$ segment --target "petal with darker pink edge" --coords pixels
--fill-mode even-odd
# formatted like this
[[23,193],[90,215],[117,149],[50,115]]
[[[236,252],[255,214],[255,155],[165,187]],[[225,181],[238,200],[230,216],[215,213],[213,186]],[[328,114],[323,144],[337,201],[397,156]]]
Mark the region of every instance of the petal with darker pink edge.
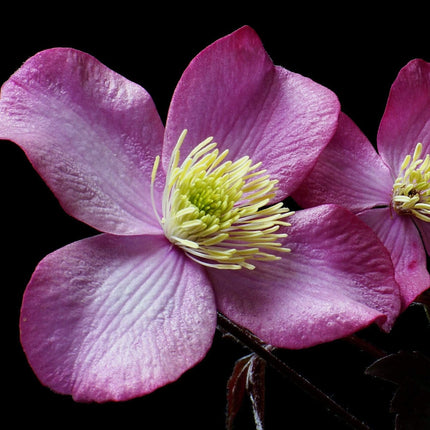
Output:
[[183,129],[189,130],[182,148],[184,154],[188,154],[193,147],[209,136],[213,136],[221,151],[228,149],[231,160],[246,156],[251,157],[254,162],[263,162],[263,166],[273,178],[279,180],[278,200],[287,197],[303,179],[312,167],[320,153],[335,132],[339,110],[339,104],[336,96],[331,91],[309,79],[280,67],[274,66],[256,33],[250,27],[244,27],[215,42],[195,57],[183,74],[174,93],[168,115],[163,153],[163,162],[166,169],[171,152]]
[[174,380],[204,357],[211,344],[216,324],[216,312],[212,288],[202,268],[194,264],[162,237],[154,236],[121,237],[101,235],[71,244],[49,255],[39,264],[25,292],[20,323],[22,343],[30,364],[43,384],[60,393],[72,394],[76,401],[94,401],[125,400],[148,393]]
[[418,59],[411,61],[401,69],[391,88],[386,108],[381,121],[377,137],[378,150],[381,156],[397,175],[404,159],[408,154],[412,155],[418,142],[423,144],[423,154],[430,154],[430,63]]
[[344,337],[361,329],[376,321],[384,330],[389,330],[400,310],[399,288],[394,278],[394,271],[389,255],[372,230],[349,211],[333,205],[325,205],[297,212],[289,219],[292,225],[287,229],[288,235],[283,244],[291,248],[290,254],[283,254],[280,261],[259,263],[255,270],[230,273],[212,270],[210,276],[213,282],[219,310],[238,323],[248,328],[265,341],[275,346],[289,348],[302,348]]

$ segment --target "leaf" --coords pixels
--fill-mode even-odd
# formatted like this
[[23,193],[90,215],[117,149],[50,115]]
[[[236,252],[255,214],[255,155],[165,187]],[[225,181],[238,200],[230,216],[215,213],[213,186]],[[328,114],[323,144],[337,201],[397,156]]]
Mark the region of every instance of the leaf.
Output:
[[232,375],[227,384],[227,409],[226,426],[227,430],[232,430],[234,420],[242,405],[245,394],[247,394],[251,403],[256,430],[264,430],[265,385],[265,368],[266,364],[264,360],[260,358],[257,354],[253,353],[238,360],[235,364]]
[[252,355],[252,353],[236,361],[232,374],[227,383],[227,406],[226,429],[231,430],[233,429],[233,422],[242,404],[246,388],[247,375]]
[[374,376],[393,383],[397,384],[398,388],[392,399],[390,411],[396,414],[396,430],[403,430],[410,429],[419,430],[430,429],[430,359],[418,352],[409,352],[401,351],[378,360],[366,369],[366,374]]
[[265,374],[266,362],[254,353],[251,362],[250,367],[248,371],[248,375],[246,388],[251,401],[255,424],[257,430],[263,430],[264,426],[265,393]]

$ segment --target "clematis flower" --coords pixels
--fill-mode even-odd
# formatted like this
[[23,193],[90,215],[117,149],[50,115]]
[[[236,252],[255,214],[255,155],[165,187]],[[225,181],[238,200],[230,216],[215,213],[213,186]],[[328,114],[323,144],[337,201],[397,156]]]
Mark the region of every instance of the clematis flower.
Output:
[[22,345],[30,363],[41,382],[59,393],[70,394],[78,401],[124,400],[146,394],[174,380],[202,359],[210,348],[215,330],[217,309],[251,330],[267,342],[279,347],[302,348],[344,336],[375,322],[388,330],[398,311],[398,287],[394,279],[391,259],[370,228],[344,209],[329,204],[292,215],[282,203],[309,172],[336,129],[339,107],[335,94],[309,79],[272,64],[254,30],[246,26],[206,47],[188,66],[174,91],[165,128],[147,91],[107,68],[90,55],[71,49],[50,49],[31,57],[2,87],[0,102],[0,137],[17,142],[68,213],[102,233],[71,244],[48,255],[39,263],[24,293],[20,324]]
[[299,204],[304,207],[327,203],[336,203],[353,211],[373,229],[390,252],[395,268],[396,278],[401,288],[403,310],[422,292],[430,287],[426,256],[430,248],[430,63],[417,59],[410,62],[400,71],[391,88],[386,108],[381,121],[377,137],[378,153],[352,120],[342,113],[336,135],[323,152],[314,169],[294,195]]

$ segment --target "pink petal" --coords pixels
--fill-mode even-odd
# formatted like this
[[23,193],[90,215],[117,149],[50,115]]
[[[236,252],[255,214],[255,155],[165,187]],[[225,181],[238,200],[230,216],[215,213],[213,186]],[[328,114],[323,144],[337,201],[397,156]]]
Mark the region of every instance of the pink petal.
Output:
[[25,292],[21,316],[21,340],[31,366],[43,384],[60,393],[72,394],[76,401],[94,401],[125,400],[148,393],[176,379],[203,358],[211,344],[216,324],[216,312],[212,289],[202,268],[195,265],[161,236],[124,237],[100,235],[67,246],[47,256],[37,268]]
[[423,144],[423,154],[430,153],[430,63],[417,59],[409,62],[405,67],[401,69],[391,88],[387,104],[378,133],[378,150],[382,157],[393,170],[396,176],[406,155],[413,154],[416,144],[420,142]]
[[149,187],[153,161],[156,154],[160,153],[163,136],[163,126],[151,98],[144,89],[112,71],[87,54],[70,49],[52,49],[39,53],[30,59],[2,86],[0,104],[0,138],[13,140],[25,151],[32,164],[55,194],[66,211],[73,216],[102,231],[123,234],[155,233],[160,231],[151,208]]
[[255,162],[261,161],[270,174],[279,180],[279,196],[285,197],[298,185],[314,164],[316,159],[335,131],[339,109],[338,100],[332,92],[309,79],[273,65],[256,33],[250,27],[244,27],[217,41],[204,50],[191,62],[178,83],[170,106],[166,128],[166,138],[163,149],[165,169],[172,149],[183,129],[189,129],[182,151],[185,155],[196,145],[209,136],[213,136],[221,151],[228,149],[232,160],[248,155]]
[[426,222],[418,220],[415,220],[417,226],[420,232],[427,254],[430,255],[430,224]]
[[426,253],[419,233],[412,219],[406,216],[398,216],[392,213],[389,208],[380,208],[365,211],[358,216],[364,221],[376,232],[378,236],[390,253],[395,269],[395,276],[400,288],[403,310],[422,292],[430,287],[430,276],[427,270],[427,264]]
[[335,203],[343,206],[353,211],[357,211],[376,206],[390,204],[393,180],[389,170],[366,137],[349,117],[341,113],[337,130],[335,135],[322,153],[312,171],[293,195],[294,199],[303,207],[307,207],[327,203]]
[[389,255],[370,228],[345,209],[330,204],[297,212],[290,219],[292,226],[287,229],[288,235],[284,243],[291,248],[291,253],[284,254],[281,261],[261,263],[254,271],[243,270],[232,273],[221,271],[211,271],[210,276],[213,282],[219,310],[238,323],[248,328],[265,341],[275,346],[289,348],[303,348],[343,337],[363,328],[375,321],[388,331],[400,309],[398,286],[394,279],[393,267]]

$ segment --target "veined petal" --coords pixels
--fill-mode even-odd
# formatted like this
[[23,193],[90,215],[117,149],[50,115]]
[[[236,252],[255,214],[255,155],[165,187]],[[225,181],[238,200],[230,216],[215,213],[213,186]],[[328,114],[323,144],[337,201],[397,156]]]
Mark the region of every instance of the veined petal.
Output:
[[399,216],[388,209],[390,208],[375,208],[359,214],[360,218],[373,229],[390,253],[395,269],[395,276],[400,288],[403,309],[407,308],[412,301],[422,292],[430,287],[430,278],[427,268],[427,264],[426,253],[419,233],[413,220],[407,216]]
[[413,153],[418,142],[423,144],[423,154],[430,154],[430,64],[420,59],[416,59],[411,61],[404,67],[400,71],[391,88],[385,111],[379,127],[377,139],[379,153],[397,176],[402,163],[406,156]]
[[321,154],[313,170],[305,179],[297,191],[293,193],[293,197],[303,208],[327,203],[335,203],[355,212],[371,207],[390,204],[393,182],[392,176],[389,170],[366,137],[348,116],[341,113],[336,134]]
[[94,401],[125,400],[146,394],[174,380],[204,357],[211,344],[216,324],[216,312],[212,289],[202,268],[194,264],[161,236],[147,236],[125,237],[101,235],[71,244],[49,255],[39,264],[25,292],[20,320],[21,340],[31,366],[43,384],[60,393],[72,394],[76,401]]
[[189,129],[183,148],[184,155],[209,136],[213,136],[221,152],[228,148],[231,161],[246,156],[252,157],[253,162],[262,162],[271,178],[279,180],[278,199],[284,198],[299,184],[312,167],[320,153],[335,132],[339,110],[338,99],[331,91],[307,78],[280,67],[274,66],[256,33],[250,27],[243,27],[209,46],[194,58],[183,74],[173,96],[168,115],[163,153],[163,165],[167,170],[169,156],[183,129]]
[[238,323],[248,328],[265,341],[275,346],[289,348],[303,348],[349,335],[375,321],[386,330],[390,328],[400,309],[399,288],[394,279],[393,267],[388,253],[371,229],[346,209],[332,205],[325,205],[297,212],[290,220],[291,226],[283,245],[290,248],[291,252],[280,260],[273,262],[261,262],[254,271],[238,271],[231,273],[210,270],[210,274],[215,290],[219,310]]
[[152,212],[149,188],[154,157],[160,152],[164,132],[163,126],[150,96],[144,89],[112,71],[89,55],[72,49],[57,48],[40,52],[26,62],[2,87],[0,101],[0,138],[14,141],[22,148],[35,168],[52,190],[68,213],[101,231],[118,234],[158,233],[160,229]]

